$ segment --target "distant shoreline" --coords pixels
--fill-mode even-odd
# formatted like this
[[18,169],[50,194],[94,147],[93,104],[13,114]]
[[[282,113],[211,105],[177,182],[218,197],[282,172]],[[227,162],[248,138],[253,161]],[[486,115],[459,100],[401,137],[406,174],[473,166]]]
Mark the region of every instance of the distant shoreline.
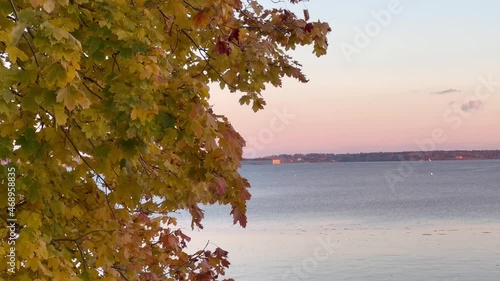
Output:
[[414,151],[392,152],[347,153],[342,154],[326,153],[289,154],[272,155],[264,157],[248,159],[242,159],[243,163],[255,162],[267,163],[283,164],[288,163],[312,163],[335,162],[373,162],[396,161],[438,161],[453,160],[457,161],[470,160],[491,160],[500,159],[500,150],[451,150],[449,151],[441,150],[435,151]]

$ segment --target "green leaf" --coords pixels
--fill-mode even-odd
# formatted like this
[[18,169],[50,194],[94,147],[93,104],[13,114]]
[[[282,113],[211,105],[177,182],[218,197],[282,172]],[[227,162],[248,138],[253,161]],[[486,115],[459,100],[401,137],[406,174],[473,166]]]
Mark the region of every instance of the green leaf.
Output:
[[56,64],[49,64],[42,72],[43,77],[46,82],[47,86],[64,86],[66,81],[66,71],[62,65],[58,63],[54,63]]
[[6,103],[9,103],[13,101],[14,97],[14,96],[10,90],[6,89],[1,89],[1,92],[0,92],[3,99]]
[[111,149],[111,146],[107,143],[103,143],[99,145],[94,149],[94,155],[100,158],[107,158]]
[[16,141],[16,145],[18,145],[22,147],[20,149],[25,151],[28,155],[33,155],[37,152],[40,147],[40,143],[37,141],[35,129],[31,127],[25,127],[21,135]]
[[168,113],[164,112],[160,112],[157,116],[158,123],[161,127],[162,129],[173,128],[175,124],[175,119]]
[[13,149],[13,147],[12,140],[6,137],[1,137],[0,135],[0,159],[3,160],[10,158],[11,153]]

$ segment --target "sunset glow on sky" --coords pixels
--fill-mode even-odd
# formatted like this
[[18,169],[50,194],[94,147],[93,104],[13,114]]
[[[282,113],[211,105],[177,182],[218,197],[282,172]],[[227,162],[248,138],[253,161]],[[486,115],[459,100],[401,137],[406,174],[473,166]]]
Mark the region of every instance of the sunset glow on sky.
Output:
[[268,106],[262,111],[255,113],[247,106],[240,106],[238,102],[240,95],[223,91],[212,85],[211,103],[217,113],[227,115],[234,126],[248,142],[244,157],[253,157],[284,153],[302,153],[317,152],[334,153],[421,150],[425,148],[449,150],[458,149],[500,149],[500,38],[498,34],[500,1],[455,1],[407,0],[339,1],[313,0],[297,5],[280,3],[276,6],[295,10],[301,17],[303,9],[308,9],[312,19],[318,18],[329,23],[332,29],[329,39],[330,45],[328,56],[316,58],[308,46],[289,53],[302,63],[304,72],[311,81],[305,84],[286,78],[282,88],[269,88],[263,93]]

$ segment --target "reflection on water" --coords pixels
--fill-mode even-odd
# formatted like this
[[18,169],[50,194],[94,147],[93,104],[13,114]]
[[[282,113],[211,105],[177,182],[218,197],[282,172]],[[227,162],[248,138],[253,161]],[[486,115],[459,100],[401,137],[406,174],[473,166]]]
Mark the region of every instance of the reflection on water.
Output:
[[[262,166],[244,167],[243,172],[253,185],[252,189],[253,197],[249,204],[249,225],[246,230],[232,225],[226,207],[208,207],[204,231],[189,232],[193,239],[190,245],[192,252],[203,247],[208,240],[229,252],[232,265],[226,276],[242,281],[273,280],[348,280],[371,281],[395,280],[408,281],[418,280],[443,281],[500,281],[500,168],[500,161],[434,162],[419,166],[414,174],[398,187],[396,195],[389,189],[383,179],[384,171],[396,167],[398,163],[350,163],[344,164]],[[433,171],[434,176],[429,178],[429,171]]]
[[388,280],[458,280],[485,280],[498,281],[500,274],[500,225],[465,225],[458,224],[414,226],[410,227],[388,226],[384,228],[364,228],[360,225],[336,224],[323,224],[299,225],[295,228],[278,223],[273,225],[262,225],[258,228],[251,227],[245,230],[234,228],[209,229],[191,234],[194,240],[193,248],[202,247],[207,240],[229,251],[232,267],[228,272],[228,276],[240,280],[254,281],[261,280],[363,280],[377,281]]

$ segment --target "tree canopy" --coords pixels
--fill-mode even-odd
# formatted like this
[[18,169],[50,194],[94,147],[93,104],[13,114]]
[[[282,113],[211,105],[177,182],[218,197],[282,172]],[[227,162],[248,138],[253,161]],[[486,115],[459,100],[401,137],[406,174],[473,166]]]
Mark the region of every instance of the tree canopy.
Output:
[[[209,103],[209,86],[223,88],[241,95],[240,103],[250,105],[255,112],[265,105],[262,93],[267,86],[281,86],[283,77],[291,77],[307,83],[300,64],[286,52],[300,45],[312,45],[314,54],[320,56],[326,54],[328,23],[310,21],[308,11],[299,16],[284,8],[266,8],[256,1],[222,0],[9,0],[0,2],[0,150],[2,189],[0,194],[1,219],[6,222],[15,218],[14,228],[0,228],[1,280],[214,280],[223,275],[229,264],[226,251],[218,248],[188,254],[186,247],[190,239],[176,225],[175,210],[188,210],[192,217],[192,227],[202,227],[203,204],[229,204],[235,224],[246,225],[246,201],[250,199],[249,184],[238,172],[245,142],[226,117],[215,114]],[[15,205],[8,205],[7,175],[15,169]],[[15,269],[8,266],[10,246],[15,248]],[[17,233],[13,244],[8,243],[10,230]],[[290,0],[294,5],[300,0]]]

